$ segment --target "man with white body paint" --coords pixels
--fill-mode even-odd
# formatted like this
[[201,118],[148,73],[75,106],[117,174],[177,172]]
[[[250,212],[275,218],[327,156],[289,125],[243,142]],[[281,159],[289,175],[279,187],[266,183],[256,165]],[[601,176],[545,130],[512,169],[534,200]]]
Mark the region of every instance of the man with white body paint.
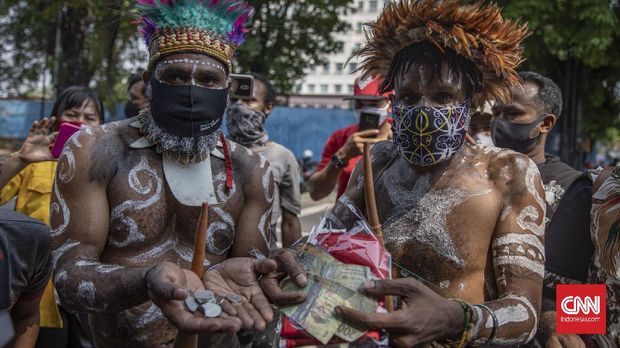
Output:
[[[68,143],[59,160],[51,207],[52,245],[52,261],[55,266],[54,280],[60,300],[69,310],[89,312],[95,342],[98,347],[158,347],[171,345],[178,330],[192,333],[233,332],[241,328],[262,330],[273,314],[256,278],[257,271],[269,271],[275,263],[262,263],[250,258],[231,258],[267,252],[270,241],[268,229],[274,189],[271,172],[258,155],[223,138],[219,129],[227,102],[227,89],[234,50],[241,40],[217,43],[222,37],[242,38],[243,26],[237,27],[251,15],[251,9],[245,3],[229,0],[216,3],[186,1],[164,2],[138,2],[142,17],[142,30],[150,47],[150,62],[144,77],[150,106],[133,119],[79,132]],[[182,304],[189,291],[207,287],[221,297],[234,293],[242,296],[242,301],[233,303],[224,298],[220,304],[224,313],[218,318],[205,318],[188,312]],[[195,231],[203,202],[209,202],[207,235],[205,266],[218,265],[205,272],[203,282],[189,270],[194,248]],[[201,335],[201,346],[215,346],[214,340],[225,335]],[[234,344],[228,335],[224,341],[227,347]],[[188,13],[209,21],[192,20]],[[217,30],[231,30],[223,34]]]
[[[384,90],[395,89],[391,99],[394,112],[393,141],[374,144],[372,151],[377,206],[386,246],[393,258],[393,268],[401,279],[371,282],[360,290],[371,296],[396,295],[398,307],[393,313],[365,313],[344,307],[336,307],[336,314],[349,321],[369,327],[387,329],[393,346],[409,347],[427,344],[460,346],[479,345],[520,345],[534,338],[539,317],[544,261],[543,243],[545,207],[543,186],[536,165],[526,156],[512,151],[467,144],[465,138],[471,112],[484,101],[507,98],[510,86],[520,83],[515,68],[519,64],[522,50],[520,44],[527,34],[527,28],[502,18],[497,5],[463,5],[460,1],[404,0],[387,6],[367,34],[369,41],[361,51],[362,70],[367,75],[385,76]],[[335,228],[351,227],[357,219],[351,210],[364,211],[364,194],[359,181],[363,179],[362,165],[358,165],[344,194],[328,216]]]

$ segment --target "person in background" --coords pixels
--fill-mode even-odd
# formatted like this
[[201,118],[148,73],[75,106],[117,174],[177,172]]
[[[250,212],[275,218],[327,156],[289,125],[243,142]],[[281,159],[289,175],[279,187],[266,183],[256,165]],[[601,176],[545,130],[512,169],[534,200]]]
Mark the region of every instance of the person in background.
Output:
[[124,113],[126,118],[129,118],[137,116],[140,110],[147,108],[149,106],[149,102],[145,96],[145,84],[142,78],[142,73],[131,75],[128,81],[127,91],[131,99],[125,103]]
[[[383,80],[379,78],[367,80],[357,78],[354,85],[354,95],[346,98],[354,101],[354,109],[357,123],[336,131],[330,136],[324,146],[322,157],[316,172],[309,179],[310,195],[313,200],[319,200],[329,195],[337,185],[337,197],[341,196],[345,190],[351,174],[357,163],[361,158],[364,142],[376,143],[391,137],[390,123],[388,117],[391,110],[388,97],[389,92],[381,93],[378,90]],[[379,129],[373,129],[358,132],[360,117],[363,112],[378,113],[380,116]],[[370,137],[375,139],[369,141]]]
[[556,335],[556,302],[555,285],[560,284],[571,284],[588,283],[588,267],[594,251],[594,246],[590,239],[590,212],[592,193],[592,181],[586,174],[576,170],[564,163],[557,157],[545,153],[546,139],[562,113],[562,97],[560,88],[550,79],[534,72],[521,72],[522,87],[512,87],[511,98],[508,102],[495,104],[491,126],[493,139],[496,146],[510,149],[525,154],[536,163],[544,184],[546,208],[545,249],[545,269],[543,292],[542,312],[536,337],[540,344],[560,345],[564,347],[584,347],[584,343],[578,335]]
[[494,146],[491,134],[490,122],[492,117],[492,106],[490,102],[485,102],[483,106],[479,108],[472,114],[472,118],[470,122],[470,127],[468,132],[476,142],[478,144],[486,146]]
[[281,229],[283,247],[288,247],[301,237],[301,225],[298,217],[301,210],[300,177],[300,170],[299,165],[293,153],[288,149],[270,139],[264,125],[273,108],[277,95],[274,87],[266,78],[258,74],[252,74],[254,78],[253,93],[250,99],[241,99],[227,109],[227,127],[230,139],[264,156],[269,162],[276,186],[277,193],[274,197],[271,233],[275,234],[275,227],[278,217],[282,217]]
[[[94,91],[86,87],[72,86],[61,92],[52,109],[52,117],[34,122],[26,139],[19,150],[8,159],[0,164],[0,205],[4,204],[17,196],[15,210],[50,225],[50,210],[51,194],[58,161],[52,156],[50,148],[54,143],[59,125],[64,122],[95,126],[103,123],[103,105]],[[55,300],[53,287],[50,281],[41,300],[41,330],[40,339],[45,347],[64,347],[70,338],[69,327],[79,325],[75,315],[69,313],[58,307]],[[81,335],[77,334],[72,338],[82,341]]]
[[[35,346],[39,330],[39,303],[51,275],[50,248],[51,239],[49,227],[39,221],[19,213],[8,210],[0,210],[0,311],[8,311],[15,334],[6,347],[11,348],[31,348]],[[7,323],[0,323],[0,337],[8,333]],[[0,339],[0,346],[4,346],[2,337]]]

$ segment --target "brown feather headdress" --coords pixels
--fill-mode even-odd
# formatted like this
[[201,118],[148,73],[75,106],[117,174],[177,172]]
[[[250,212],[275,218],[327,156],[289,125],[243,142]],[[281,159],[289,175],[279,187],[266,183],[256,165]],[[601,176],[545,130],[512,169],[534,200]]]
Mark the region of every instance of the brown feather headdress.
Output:
[[473,4],[463,4],[456,0],[402,0],[397,3],[390,3],[366,32],[367,43],[357,54],[363,59],[358,70],[362,71],[364,77],[373,76],[387,76],[393,58],[402,49],[418,42],[428,41],[434,44],[440,51],[445,52],[446,48],[471,61],[479,70],[482,76],[482,93],[479,97],[483,100],[499,100],[506,101],[510,95],[509,88],[520,83],[516,69],[523,60],[521,43],[530,34],[526,24],[522,25],[515,21],[502,19],[500,7],[494,4],[484,5],[480,2]]

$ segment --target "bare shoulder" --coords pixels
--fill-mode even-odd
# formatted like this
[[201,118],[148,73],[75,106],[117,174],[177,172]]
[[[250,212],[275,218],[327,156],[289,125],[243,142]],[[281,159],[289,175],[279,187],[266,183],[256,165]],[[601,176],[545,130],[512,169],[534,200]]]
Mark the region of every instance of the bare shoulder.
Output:
[[243,178],[251,181],[251,178],[256,175],[262,173],[269,168],[269,163],[265,157],[243,146],[228,139],[225,139],[233,166],[233,170],[241,174]]
[[74,153],[76,162],[81,162],[84,168],[89,168],[89,180],[99,182],[108,182],[116,171],[118,162],[125,156],[130,144],[140,137],[139,130],[129,125],[136,120],[134,118],[122,121],[114,122],[98,126],[86,128],[78,132],[69,140],[68,145]]
[[373,167],[373,171],[376,172],[380,171],[390,165],[397,156],[398,151],[392,141],[386,140],[381,142],[374,144],[371,151],[371,160]]
[[481,149],[486,155],[488,159],[488,168],[489,178],[497,182],[501,182],[515,184],[522,182],[529,176],[539,176],[539,172],[535,163],[526,155],[507,149],[492,147],[488,147]]

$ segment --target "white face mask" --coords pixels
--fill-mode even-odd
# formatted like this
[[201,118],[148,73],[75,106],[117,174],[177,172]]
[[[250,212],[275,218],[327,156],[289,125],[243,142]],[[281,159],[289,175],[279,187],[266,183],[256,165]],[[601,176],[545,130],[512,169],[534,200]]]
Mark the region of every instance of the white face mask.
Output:
[[495,146],[491,135],[481,134],[483,133],[479,133],[475,135],[475,139],[477,143],[482,145],[484,146],[491,147]]
[[382,108],[374,107],[369,107],[367,106],[360,109],[355,109],[355,115],[357,123],[361,122],[360,121],[361,115],[362,112],[367,113],[379,114],[379,126],[383,125],[387,119],[389,115],[388,111],[389,107],[389,103],[386,106]]

